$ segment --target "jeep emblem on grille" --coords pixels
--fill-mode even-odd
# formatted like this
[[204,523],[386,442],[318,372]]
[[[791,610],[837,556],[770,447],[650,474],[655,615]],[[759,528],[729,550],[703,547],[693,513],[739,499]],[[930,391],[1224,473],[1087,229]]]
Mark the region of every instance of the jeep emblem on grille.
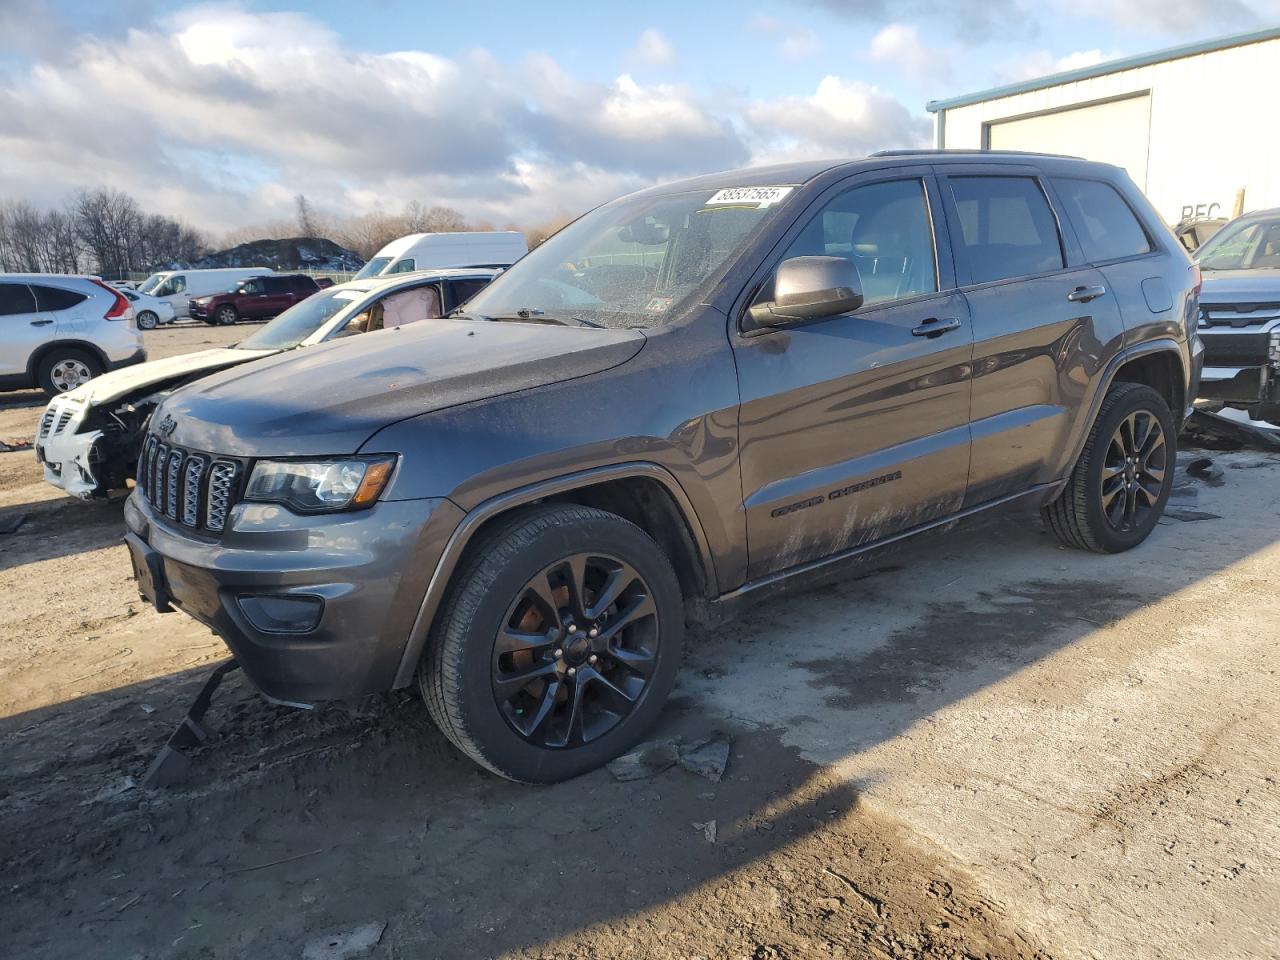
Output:
[[169,437],[175,429],[177,424],[175,418],[170,415],[166,414],[156,426],[156,432],[165,437]]

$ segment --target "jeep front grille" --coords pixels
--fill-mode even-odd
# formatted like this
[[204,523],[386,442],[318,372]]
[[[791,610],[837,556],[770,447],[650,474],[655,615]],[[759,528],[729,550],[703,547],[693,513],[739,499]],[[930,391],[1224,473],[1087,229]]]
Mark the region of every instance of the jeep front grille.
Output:
[[1219,328],[1240,329],[1268,324],[1280,318],[1280,302],[1259,301],[1247,303],[1209,303],[1201,302],[1201,329]]
[[148,434],[140,457],[137,478],[138,490],[156,512],[184,526],[219,533],[225,529],[229,512],[236,502],[242,471],[238,461],[190,451],[161,442],[155,434]]

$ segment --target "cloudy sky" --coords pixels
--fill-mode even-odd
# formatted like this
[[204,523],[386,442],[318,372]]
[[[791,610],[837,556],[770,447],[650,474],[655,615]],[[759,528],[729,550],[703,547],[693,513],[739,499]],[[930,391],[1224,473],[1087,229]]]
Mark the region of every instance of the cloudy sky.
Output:
[[618,3],[392,0],[180,4],[129,0],[0,0],[0,197],[56,205],[77,188],[104,185],[132,192],[150,209],[179,216],[212,233],[290,216],[294,194],[304,192],[318,208],[336,213],[400,210],[409,199],[455,206],[473,219],[533,224],[656,181],[785,158],[857,155],[881,148],[927,145],[932,133],[925,102],[1120,56],[1280,22],[1280,0],[805,0]]

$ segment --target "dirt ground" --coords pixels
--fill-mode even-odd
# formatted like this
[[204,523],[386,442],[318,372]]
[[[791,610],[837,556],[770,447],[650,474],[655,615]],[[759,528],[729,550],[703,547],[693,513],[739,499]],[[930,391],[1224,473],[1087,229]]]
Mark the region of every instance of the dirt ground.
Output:
[[[678,768],[625,784],[600,771],[554,788],[522,788],[486,775],[451,749],[408,693],[306,713],[266,705],[233,674],[207,718],[218,731],[182,786],[149,793],[135,784],[225,648],[205,629],[179,614],[160,616],[140,605],[130,580],[119,503],[80,504],[44,485],[30,451],[0,453],[0,530],[25,519],[0,540],[0,850],[2,954],[14,957],[648,957],[1249,958],[1280,953],[1280,747],[1276,566],[1280,563],[1280,458],[1257,452],[1212,453],[1224,476],[1208,483],[1180,475],[1171,511],[1146,546],[1120,558],[1061,551],[1025,512],[980,519],[887,553],[841,581],[763,603],[729,626],[694,635],[680,685],[655,735],[695,739],[719,730],[734,739],[726,777],[717,784]],[[190,327],[147,333],[152,357],[237,339],[247,331]],[[0,395],[0,439],[30,437],[43,401],[34,394]]]

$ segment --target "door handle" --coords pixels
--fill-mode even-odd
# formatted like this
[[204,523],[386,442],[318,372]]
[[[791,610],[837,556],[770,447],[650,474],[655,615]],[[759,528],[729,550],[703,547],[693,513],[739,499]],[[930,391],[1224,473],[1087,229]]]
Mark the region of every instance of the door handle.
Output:
[[931,318],[926,320],[911,330],[912,336],[934,338],[958,329],[962,326],[962,321],[958,318],[939,319]]
[[1068,300],[1074,302],[1086,303],[1102,296],[1107,292],[1105,287],[1098,285],[1096,286],[1078,286],[1066,296]]
[[40,319],[38,320],[29,321],[31,326],[40,326],[49,325],[54,322],[50,319]]

